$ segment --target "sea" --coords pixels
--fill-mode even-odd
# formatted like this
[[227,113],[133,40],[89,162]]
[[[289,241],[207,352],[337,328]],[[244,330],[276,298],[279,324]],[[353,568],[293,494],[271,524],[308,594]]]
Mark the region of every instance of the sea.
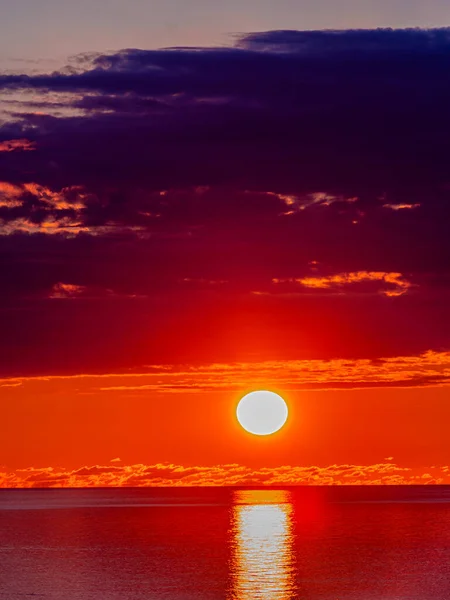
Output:
[[288,600],[450,600],[450,488],[445,486],[363,487],[337,486],[276,489],[187,488],[0,490],[0,600]]

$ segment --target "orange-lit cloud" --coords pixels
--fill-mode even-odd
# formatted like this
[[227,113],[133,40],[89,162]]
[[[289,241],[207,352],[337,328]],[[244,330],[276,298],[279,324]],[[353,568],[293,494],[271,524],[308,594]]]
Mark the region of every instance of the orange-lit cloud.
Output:
[[58,220],[50,216],[48,219],[39,224],[35,223],[28,219],[19,218],[12,221],[7,224],[2,226],[3,235],[7,235],[17,233],[27,233],[31,234],[35,233],[56,234],[61,234],[63,233],[72,236],[82,232],[88,232],[88,228],[82,226],[77,222],[73,223],[70,219],[66,218]]
[[262,467],[255,469],[237,464],[187,467],[168,463],[161,463],[150,465],[139,464],[122,466],[106,466],[100,465],[86,466],[73,470],[52,467],[19,469],[13,472],[0,472],[0,488],[70,487],[89,487],[194,486],[239,486],[248,485],[264,486],[287,485],[402,485],[423,483],[430,484],[450,483],[449,467],[434,466],[423,469],[415,469],[404,467],[389,462],[370,465],[332,465],[324,467],[316,466],[292,466],[286,465],[275,468]]
[[85,286],[76,285],[64,283],[58,283],[53,286],[52,291],[49,297],[52,298],[72,298],[77,297],[84,293],[86,290]]
[[[0,206],[10,210],[10,214],[4,211],[0,219],[2,235],[17,233],[43,233],[47,234],[64,233],[74,234],[90,230],[81,224],[80,213],[85,208],[89,195],[79,186],[66,187],[56,191],[42,185],[32,182],[24,183],[19,185],[0,180]],[[17,208],[23,208],[22,214],[15,212]]]
[[18,203],[22,204],[25,201],[27,196],[33,196],[42,208],[62,210],[65,209],[77,210],[85,208],[85,204],[89,196],[81,186],[64,187],[58,191],[53,190],[40,184],[33,182],[24,183],[19,185],[4,181],[0,181],[0,196],[4,202]]
[[36,149],[36,144],[26,139],[14,139],[0,142],[0,152],[25,151],[31,151]]
[[417,208],[418,208],[422,205],[420,203],[406,204],[401,203],[403,204],[383,204],[383,208],[387,208],[393,210],[409,210]]
[[[289,390],[387,387],[408,387],[446,385],[450,384],[450,352],[429,352],[421,355],[384,358],[373,360],[368,359],[350,360],[345,359],[323,360],[296,360],[255,362],[249,363],[211,364],[196,366],[152,366],[138,372],[100,374],[96,375],[84,374],[69,376],[55,376],[12,378],[0,380],[0,385],[20,386],[31,393],[46,386],[49,382],[60,383],[61,387],[76,385],[81,393],[121,392],[125,391],[136,392],[156,391],[187,394],[202,391],[229,391],[247,389],[269,388]],[[80,286],[60,284],[55,292],[59,298],[75,298],[84,291]]]
[[23,188],[7,182],[0,181],[0,206],[11,208],[21,206],[22,202],[20,199],[21,193]]
[[400,296],[406,293],[412,284],[404,278],[402,274],[397,272],[357,271],[358,272],[341,273],[328,276],[318,276],[299,278],[280,279],[276,278],[272,279],[272,283],[277,285],[288,284],[296,284],[308,288],[323,290],[338,290],[344,287],[369,282],[378,282],[386,285],[388,289],[383,289],[379,292],[389,297]]
[[[51,235],[58,234],[66,234],[67,238],[83,232],[99,236],[110,233],[117,228],[124,232],[128,231],[138,234],[144,229],[141,225],[127,225],[118,227],[115,222],[105,222],[100,226],[92,228],[84,224],[85,213],[90,203],[98,203],[98,198],[79,185],[67,186],[56,190],[35,182],[28,182],[17,184],[4,181],[0,181],[0,207],[5,209],[0,216],[1,235],[8,235],[16,233],[35,233]],[[14,210],[21,207],[22,211]]]

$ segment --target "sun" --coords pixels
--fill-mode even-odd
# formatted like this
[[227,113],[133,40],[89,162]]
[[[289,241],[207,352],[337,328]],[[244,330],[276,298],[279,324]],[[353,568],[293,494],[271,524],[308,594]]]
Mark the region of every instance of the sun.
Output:
[[240,424],[246,431],[255,435],[264,436],[270,435],[280,430],[286,422],[288,417],[288,408],[286,403],[281,396],[273,392],[262,390],[252,392],[244,396],[240,401],[237,408],[237,418]]

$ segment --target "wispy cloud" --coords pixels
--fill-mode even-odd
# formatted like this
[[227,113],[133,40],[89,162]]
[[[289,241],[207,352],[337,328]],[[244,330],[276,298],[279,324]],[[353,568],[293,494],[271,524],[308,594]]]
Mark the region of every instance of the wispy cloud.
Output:
[[[57,384],[63,389],[74,387],[81,393],[120,393],[125,392],[146,393],[150,391],[183,394],[210,391],[229,391],[270,387],[284,390],[361,388],[388,387],[406,387],[450,385],[450,352],[428,352],[423,355],[391,357],[374,360],[368,359],[296,360],[276,361],[219,363],[196,365],[157,365],[133,372],[102,374],[86,374],[71,376],[53,376],[0,379],[0,386],[20,386],[30,393],[34,390]],[[78,288],[71,287],[64,294],[78,294]]]
[[391,272],[381,272],[360,271],[356,272],[342,273],[325,276],[312,276],[301,278],[280,279],[276,278],[272,279],[272,283],[279,285],[286,285],[293,284],[317,290],[339,291],[347,287],[367,283],[374,283],[382,284],[382,288],[378,290],[381,294],[391,297],[400,296],[406,293],[411,286],[411,283],[405,279],[401,273]]

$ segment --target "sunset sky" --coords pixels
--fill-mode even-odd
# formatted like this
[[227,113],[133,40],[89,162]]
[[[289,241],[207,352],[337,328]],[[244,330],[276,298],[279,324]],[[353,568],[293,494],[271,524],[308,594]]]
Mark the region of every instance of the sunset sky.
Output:
[[[450,4],[443,0],[424,2],[351,0],[343,1],[245,0],[216,3],[197,0],[64,2],[19,0],[15,4],[0,3],[0,487],[33,486],[409,483],[450,483],[450,444],[447,431],[450,418],[450,238],[450,29],[430,29],[450,24]],[[284,396],[291,415],[284,429],[272,436],[260,439],[241,430],[234,415],[239,398],[254,389],[270,389]]]

